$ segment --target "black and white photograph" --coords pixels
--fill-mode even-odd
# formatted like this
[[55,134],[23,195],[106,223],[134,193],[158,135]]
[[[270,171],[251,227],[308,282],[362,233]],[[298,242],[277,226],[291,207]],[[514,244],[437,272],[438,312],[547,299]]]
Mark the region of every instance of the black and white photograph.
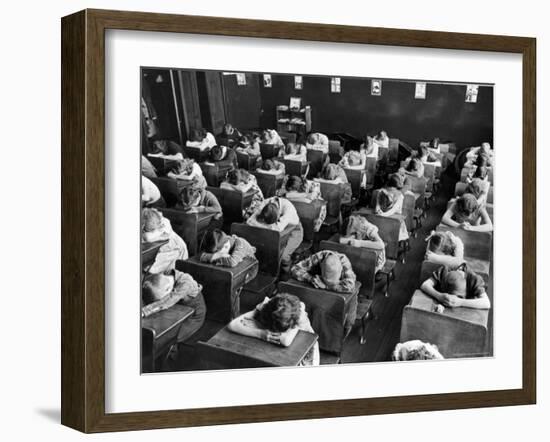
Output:
[[141,243],[141,373],[378,363],[466,358],[493,357],[493,177],[495,161],[493,135],[493,83],[473,86],[464,83],[313,75],[297,72],[267,74],[260,72],[243,73],[142,66],[140,100],[141,130],[141,234],[135,239]]

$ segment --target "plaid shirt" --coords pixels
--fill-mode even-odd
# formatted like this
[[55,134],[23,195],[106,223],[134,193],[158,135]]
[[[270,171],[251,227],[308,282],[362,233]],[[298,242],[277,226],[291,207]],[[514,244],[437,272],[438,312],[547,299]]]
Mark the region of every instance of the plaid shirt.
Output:
[[350,293],[354,290],[356,282],[356,277],[349,259],[343,254],[327,250],[322,250],[312,255],[308,258],[298,263],[292,267],[291,272],[292,277],[299,281],[310,282],[316,275],[320,275],[320,265],[323,260],[330,255],[334,255],[338,257],[342,265],[342,272],[340,280],[337,286],[330,287],[330,290],[338,292]]

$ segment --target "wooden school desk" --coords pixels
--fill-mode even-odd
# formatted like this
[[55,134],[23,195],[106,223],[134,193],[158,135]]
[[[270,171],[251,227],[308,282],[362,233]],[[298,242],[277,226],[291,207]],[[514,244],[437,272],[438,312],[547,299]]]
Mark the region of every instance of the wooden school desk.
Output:
[[193,256],[197,253],[202,237],[208,227],[216,214],[214,213],[187,213],[180,209],[168,209],[162,208],[161,211],[166,218],[170,220],[173,229],[186,243],[188,250],[189,256]]
[[208,369],[273,367],[296,366],[300,363],[313,346],[317,340],[317,335],[300,330],[289,347],[284,347],[254,338],[240,335],[229,331],[225,326],[219,332],[206,342],[199,341],[197,348],[202,361],[206,363]]
[[218,322],[226,323],[238,316],[240,313],[240,296],[243,286],[255,278],[258,272],[258,261],[254,258],[246,258],[236,266],[231,268],[200,262],[197,255],[187,260],[176,262],[176,268],[181,271],[189,274],[203,287],[202,291],[205,301],[207,309],[206,318]]
[[170,308],[153,314],[145,318],[142,318],[141,324],[142,330],[142,339],[141,343],[142,347],[142,373],[153,372],[159,368],[160,357],[166,354],[172,345],[176,343],[179,330],[184,321],[195,312],[192,308],[180,304],[176,304]]
[[151,178],[151,180],[158,188],[160,192],[166,203],[167,207],[172,207],[179,202],[179,196],[182,190],[192,184],[192,180],[186,180],[178,179],[167,177],[160,177],[156,178]]
[[472,357],[485,355],[487,350],[487,329],[489,314],[489,310],[485,310],[465,308],[445,308],[441,314],[434,311],[438,303],[420,290],[416,290],[413,295],[409,304],[404,308],[403,312],[400,339],[401,342],[417,339],[437,345],[444,358]]
[[249,207],[255,194],[255,190],[250,190],[246,193],[242,193],[236,190],[224,189],[217,187],[207,187],[207,190],[215,195],[222,208],[224,220],[224,224],[229,225],[235,222],[243,222],[243,211]]

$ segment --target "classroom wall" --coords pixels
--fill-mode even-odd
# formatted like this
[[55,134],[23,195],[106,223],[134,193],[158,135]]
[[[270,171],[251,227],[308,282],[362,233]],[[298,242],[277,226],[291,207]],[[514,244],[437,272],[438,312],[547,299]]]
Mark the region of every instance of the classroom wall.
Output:
[[310,105],[312,109],[312,130],[325,133],[347,132],[358,137],[384,129],[389,135],[403,140],[414,147],[421,141],[438,136],[443,140],[454,140],[459,148],[478,145],[483,141],[493,142],[493,87],[479,87],[478,103],[465,103],[466,85],[427,84],[426,100],[414,99],[415,82],[383,81],[381,96],[372,96],[370,92],[371,79],[353,78],[341,78],[341,93],[331,93],[330,84],[330,77],[316,77],[304,76],[303,90],[294,90],[294,79],[292,75],[278,75],[272,74],[272,88],[265,88],[260,84],[260,92],[262,111],[260,122],[263,127],[276,127],[275,107],[280,104],[288,104],[291,96],[302,97],[302,105]]

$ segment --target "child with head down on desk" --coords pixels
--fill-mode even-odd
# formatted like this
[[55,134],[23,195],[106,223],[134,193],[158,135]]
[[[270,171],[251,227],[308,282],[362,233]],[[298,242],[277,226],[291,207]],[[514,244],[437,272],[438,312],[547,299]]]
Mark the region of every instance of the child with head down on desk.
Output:
[[169,220],[164,217],[161,212],[154,208],[144,208],[142,211],[142,242],[147,243],[152,243],[163,240],[168,240],[168,242],[160,247],[153,263],[148,270],[149,273],[160,273],[165,271],[174,269],[176,260],[186,260],[188,256],[187,246],[181,237],[173,231]]
[[295,279],[302,282],[306,282],[318,289],[344,293],[353,293],[356,283],[356,277],[349,259],[343,254],[337,252],[326,250],[321,250],[308,258],[295,264],[291,270],[291,276]]
[[[265,298],[263,302],[257,305],[255,309],[236,318],[228,324],[228,329],[235,333],[259,339],[286,347],[290,346],[299,330],[314,333],[303,303],[294,295],[280,293],[271,298]],[[303,359],[299,365],[311,365],[315,366],[320,364],[319,345],[317,341]]]
[[255,256],[256,249],[252,246],[246,240],[235,235],[228,235],[218,228],[207,232],[204,237],[202,243],[202,252],[200,255],[200,261],[214,264],[219,266],[230,267],[235,267],[246,258]]
[[430,278],[423,282],[421,289],[422,291],[433,298],[445,307],[453,308],[458,307],[477,309],[490,309],[490,301],[485,290],[485,285],[481,276],[468,269],[467,265],[463,264],[455,270],[451,270],[444,266],[435,271]]
[[206,307],[202,292],[202,287],[189,274],[181,272],[177,270],[168,271],[170,272],[149,275],[144,279],[142,287],[142,297],[143,305],[141,313],[141,317],[146,317],[163,310],[168,309],[178,303],[192,308],[194,312],[190,317],[185,320],[178,331],[177,342],[182,342],[186,340],[201,328],[204,323],[206,315]]

